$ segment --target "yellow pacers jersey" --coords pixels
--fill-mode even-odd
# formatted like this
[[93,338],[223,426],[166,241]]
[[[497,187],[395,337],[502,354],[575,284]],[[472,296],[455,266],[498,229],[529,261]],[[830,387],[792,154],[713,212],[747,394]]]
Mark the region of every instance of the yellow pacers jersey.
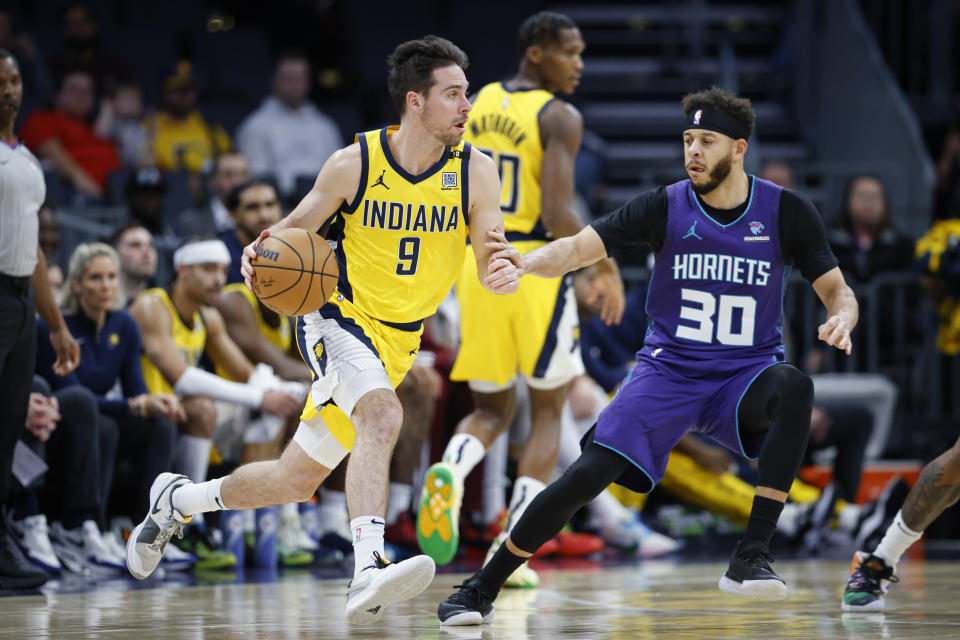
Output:
[[[254,293],[250,291],[244,282],[228,284],[221,289],[221,294],[224,295],[238,292],[242,294],[252,309],[259,332],[275,347],[282,353],[287,354],[290,350],[293,338],[290,324],[286,316],[281,316],[279,325],[275,327],[270,325],[264,318],[260,304]],[[233,379],[219,365],[215,365],[216,374],[227,379]]]
[[362,156],[360,189],[352,202],[338,213],[329,235],[338,242],[336,251],[340,273],[337,289],[342,296],[372,318],[393,325],[414,325],[433,314],[459,274],[468,235],[468,165],[471,146],[465,143],[446,148],[438,162],[419,175],[410,175],[393,158],[387,141],[395,128],[357,134]]
[[553,93],[540,89],[521,89],[510,91],[500,82],[485,85],[475,97],[466,130],[465,139],[477,149],[491,156],[497,165],[501,180],[502,192],[500,207],[504,217],[505,226],[509,240],[547,240],[549,237],[541,222],[541,196],[540,177],[543,152],[538,119],[541,112],[554,98]]
[[[139,296],[155,295],[161,299],[171,318],[172,334],[174,341],[181,350],[188,365],[196,366],[199,361],[204,350],[206,339],[206,329],[199,311],[195,312],[192,319],[192,326],[188,327],[181,318],[167,292],[161,288],[153,288],[142,292]],[[142,367],[145,384],[151,393],[174,393],[172,388],[162,374],[144,352],[142,356]]]

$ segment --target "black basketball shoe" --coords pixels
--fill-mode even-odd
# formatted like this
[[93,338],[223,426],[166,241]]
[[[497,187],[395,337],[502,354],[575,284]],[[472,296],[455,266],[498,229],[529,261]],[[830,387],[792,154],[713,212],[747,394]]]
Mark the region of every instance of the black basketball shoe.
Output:
[[477,625],[489,622],[493,618],[494,608],[493,602],[497,595],[496,591],[483,584],[477,577],[473,576],[460,585],[456,585],[454,589],[460,589],[438,605],[438,616],[442,625],[454,626],[467,625]]
[[781,600],[786,597],[787,591],[785,583],[771,568],[769,563],[773,561],[764,545],[757,541],[741,541],[733,553],[728,568],[720,578],[719,587],[724,592],[751,599],[772,600]]

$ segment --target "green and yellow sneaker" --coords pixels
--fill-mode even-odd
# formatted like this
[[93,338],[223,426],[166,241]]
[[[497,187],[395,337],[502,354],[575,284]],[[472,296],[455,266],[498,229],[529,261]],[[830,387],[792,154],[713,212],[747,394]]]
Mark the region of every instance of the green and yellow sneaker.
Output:
[[454,465],[448,463],[440,462],[431,466],[427,471],[422,492],[416,527],[419,546],[423,553],[431,557],[438,564],[449,564],[456,554],[459,542],[459,533],[458,524],[463,495],[463,481]]

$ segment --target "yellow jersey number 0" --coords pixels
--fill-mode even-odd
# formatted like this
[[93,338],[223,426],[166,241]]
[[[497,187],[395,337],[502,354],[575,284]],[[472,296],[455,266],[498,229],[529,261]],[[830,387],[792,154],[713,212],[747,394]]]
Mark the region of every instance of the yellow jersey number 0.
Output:
[[501,212],[505,214],[515,214],[520,200],[519,186],[520,176],[520,157],[514,154],[504,153],[498,153],[488,149],[478,148],[482,152],[489,156],[496,162],[501,183],[502,191],[500,206]]

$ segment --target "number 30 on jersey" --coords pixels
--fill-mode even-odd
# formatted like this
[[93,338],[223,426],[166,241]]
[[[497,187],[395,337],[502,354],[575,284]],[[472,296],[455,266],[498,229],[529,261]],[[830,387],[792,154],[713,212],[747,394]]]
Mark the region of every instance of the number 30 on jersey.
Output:
[[[679,319],[692,324],[677,324],[676,337],[704,343],[713,343],[715,338],[717,343],[727,346],[752,346],[754,342],[756,301],[753,297],[723,294],[718,297],[711,293],[695,289],[682,288],[681,293],[682,300],[695,306],[682,305],[680,309]],[[739,310],[741,319],[739,331],[734,332],[734,313]]]

